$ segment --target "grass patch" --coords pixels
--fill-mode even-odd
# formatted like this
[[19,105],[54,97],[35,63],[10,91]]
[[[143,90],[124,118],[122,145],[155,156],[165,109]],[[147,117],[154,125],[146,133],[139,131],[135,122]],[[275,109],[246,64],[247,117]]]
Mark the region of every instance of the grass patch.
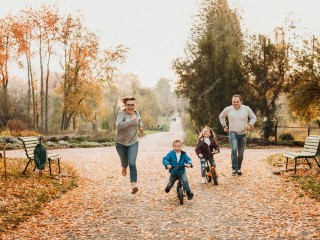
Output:
[[191,130],[187,129],[185,132],[185,144],[188,146],[196,146],[197,144],[197,134]]
[[37,172],[27,171],[27,175],[23,175],[22,172],[26,164],[26,159],[7,158],[7,179],[4,178],[4,172],[3,159],[0,160],[0,173],[1,171],[0,181],[0,233],[17,227],[19,223],[24,221],[37,212],[47,203],[52,200],[58,198],[63,194],[77,186],[77,181],[78,179],[73,168],[69,165],[61,163],[61,167],[63,171],[63,174],[52,176],[50,176],[49,172],[43,171],[41,178]]
[[[270,156],[267,160],[268,163],[273,166],[276,170],[280,170],[280,175],[285,181],[289,182],[293,182],[297,186],[303,190],[303,193],[299,193],[299,197],[307,196],[315,199],[320,202],[320,174],[318,166],[316,165],[314,161],[309,160],[312,165],[311,170],[308,165],[301,159],[299,159],[300,164],[297,167],[297,173],[294,175],[292,171],[281,171],[285,168],[286,158],[281,154],[277,154]],[[288,165],[288,169],[294,169],[294,161],[289,159]]]
[[161,131],[167,132],[168,130],[169,132],[169,129],[171,121],[171,117],[159,117],[158,119],[158,123],[161,127]]

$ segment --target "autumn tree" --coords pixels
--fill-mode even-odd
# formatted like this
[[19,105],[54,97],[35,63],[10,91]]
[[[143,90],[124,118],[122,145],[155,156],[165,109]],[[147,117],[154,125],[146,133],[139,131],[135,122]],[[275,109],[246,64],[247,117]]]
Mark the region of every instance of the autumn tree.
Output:
[[[34,76],[32,65],[32,59],[35,55],[34,49],[32,49],[32,43],[34,39],[32,30],[33,26],[31,19],[29,17],[29,13],[22,11],[22,13],[17,16],[17,20],[14,27],[14,33],[18,43],[19,49],[19,65],[26,68],[27,72],[28,87],[27,94],[27,114],[28,118],[32,119],[32,127],[36,129],[38,128],[37,116],[38,112],[36,99],[36,95],[37,85]],[[24,56],[25,58],[25,65],[23,60],[20,59]]]
[[153,129],[157,124],[159,115],[159,106],[156,95],[155,91],[153,89],[144,87],[146,88],[141,88],[140,87],[139,92],[136,96],[140,113],[143,120],[144,128],[147,129]]
[[182,96],[189,100],[189,106],[188,111],[195,126],[199,130],[201,126],[208,125],[218,128],[220,127],[218,116],[225,106],[230,105],[230,100],[233,94],[237,93],[241,93],[245,90],[242,88],[243,78],[241,67],[243,44],[243,35],[241,31],[239,17],[237,13],[230,9],[226,0],[216,0],[214,1],[204,0],[201,5],[199,14],[195,20],[190,39],[185,50],[186,54],[185,58],[177,58],[173,63],[173,68],[179,77],[177,85],[177,92]]
[[177,98],[176,94],[172,89],[172,88],[170,84],[172,82],[168,79],[164,78],[160,78],[157,83],[154,89],[155,91],[156,96],[159,108],[159,112],[164,116],[170,116],[176,111],[177,111]]
[[295,51],[295,64],[296,66],[291,76],[291,80],[288,97],[290,104],[290,108],[296,116],[303,120],[309,124],[314,120],[316,120],[320,128],[320,42],[318,38],[313,36],[312,38],[308,39],[304,39],[303,43],[303,47]]
[[17,41],[14,34],[14,27],[16,22],[14,18],[10,15],[0,19],[0,88],[1,92],[0,97],[0,128],[4,128],[9,120],[12,119],[12,115],[10,109],[12,105],[11,100],[9,96],[8,87],[10,76],[9,65],[17,60],[18,52],[18,46]]
[[246,78],[246,82],[245,89],[247,90],[246,99],[259,113],[264,119],[264,137],[268,139],[272,126],[271,121],[274,120],[277,107],[276,102],[281,94],[285,91],[288,83],[289,65],[288,50],[289,46],[285,41],[283,29],[276,29],[276,40],[271,42],[271,39],[264,35],[252,35],[249,43],[246,48],[243,66]]
[[[115,77],[113,93],[113,98],[111,103],[110,101],[107,107],[112,107],[113,113],[111,116],[114,118],[106,120],[113,125],[108,126],[115,128],[115,122],[118,111],[122,106],[119,100],[121,97],[128,96],[134,96],[137,100],[137,109],[140,113],[143,119],[144,129],[152,129],[157,125],[160,114],[159,107],[159,103],[157,97],[157,93],[154,89],[142,87],[139,79],[137,75],[130,73],[125,74],[119,74]],[[108,98],[110,99],[110,95]],[[163,105],[163,101],[161,104]]]
[[[39,63],[40,91],[40,129],[48,131],[48,103],[49,89],[50,67],[50,63],[52,55],[54,52],[54,43],[57,42],[59,17],[58,10],[56,7],[48,6],[44,5],[36,10],[29,7],[24,10],[23,11],[26,21],[30,27],[26,29],[25,35],[28,42],[30,44],[32,40],[37,50]],[[31,52],[31,47],[30,45],[26,53],[27,61],[29,70],[28,71],[28,77],[32,79],[30,74],[32,74],[31,69],[31,58],[30,60]]]
[[115,50],[109,49],[105,50],[101,50],[99,44],[99,37],[95,34],[84,27],[79,17],[74,18],[70,15],[63,19],[61,26],[61,32],[60,41],[64,50],[63,61],[62,65],[64,73],[62,77],[60,89],[63,100],[63,109],[61,123],[61,130],[68,130],[72,120],[74,129],[76,125],[76,117],[92,118],[94,108],[101,102],[102,95],[102,91],[104,84],[112,80],[113,75],[116,70],[116,63],[124,61],[126,49],[122,45],[117,46]]

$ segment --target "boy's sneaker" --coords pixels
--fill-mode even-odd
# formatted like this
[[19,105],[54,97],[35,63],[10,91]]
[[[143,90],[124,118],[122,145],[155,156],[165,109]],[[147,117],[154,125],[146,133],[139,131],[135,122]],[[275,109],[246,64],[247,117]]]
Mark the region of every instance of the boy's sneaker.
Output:
[[194,196],[195,195],[191,192],[187,192],[187,194],[188,200],[192,200]]
[[165,189],[166,194],[167,193],[169,193],[171,188],[167,187]]
[[232,175],[236,175],[237,174],[237,170],[232,170]]
[[241,176],[242,174],[243,176],[241,169],[240,169],[238,170],[237,171],[237,175]]
[[205,184],[207,181],[206,182],[206,177],[202,177],[201,184]]

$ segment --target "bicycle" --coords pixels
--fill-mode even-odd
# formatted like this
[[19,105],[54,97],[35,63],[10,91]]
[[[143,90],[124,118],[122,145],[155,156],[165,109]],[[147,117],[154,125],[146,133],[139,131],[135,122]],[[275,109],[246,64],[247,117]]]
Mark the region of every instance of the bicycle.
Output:
[[213,179],[214,184],[217,185],[218,185],[218,174],[216,168],[216,167],[211,164],[210,157],[204,157],[206,163],[206,167],[205,167],[204,171],[206,171],[205,175],[208,182],[211,182]]
[[[180,205],[183,205],[184,200],[183,200],[186,193],[185,187],[182,181],[182,174],[178,174],[180,175],[176,176],[176,180],[178,180],[177,186],[176,188],[176,192],[179,199]],[[173,171],[173,170],[181,168],[186,168],[187,166],[185,165],[183,166],[176,166],[171,169],[171,175]],[[191,169],[193,167],[192,163],[191,165]]]

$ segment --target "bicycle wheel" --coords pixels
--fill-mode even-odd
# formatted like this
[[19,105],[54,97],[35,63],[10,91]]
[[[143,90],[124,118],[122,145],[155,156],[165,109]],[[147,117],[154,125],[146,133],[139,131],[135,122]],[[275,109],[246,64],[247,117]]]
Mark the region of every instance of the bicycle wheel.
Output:
[[205,175],[208,182],[211,182],[212,178],[212,176],[210,172],[210,167],[207,165],[204,171],[205,171]]
[[181,205],[183,205],[183,196],[184,198],[183,194],[183,190],[182,186],[180,186],[177,188],[179,200]]
[[218,175],[216,170],[213,166],[211,169],[212,178],[214,182],[215,185],[218,185]]

